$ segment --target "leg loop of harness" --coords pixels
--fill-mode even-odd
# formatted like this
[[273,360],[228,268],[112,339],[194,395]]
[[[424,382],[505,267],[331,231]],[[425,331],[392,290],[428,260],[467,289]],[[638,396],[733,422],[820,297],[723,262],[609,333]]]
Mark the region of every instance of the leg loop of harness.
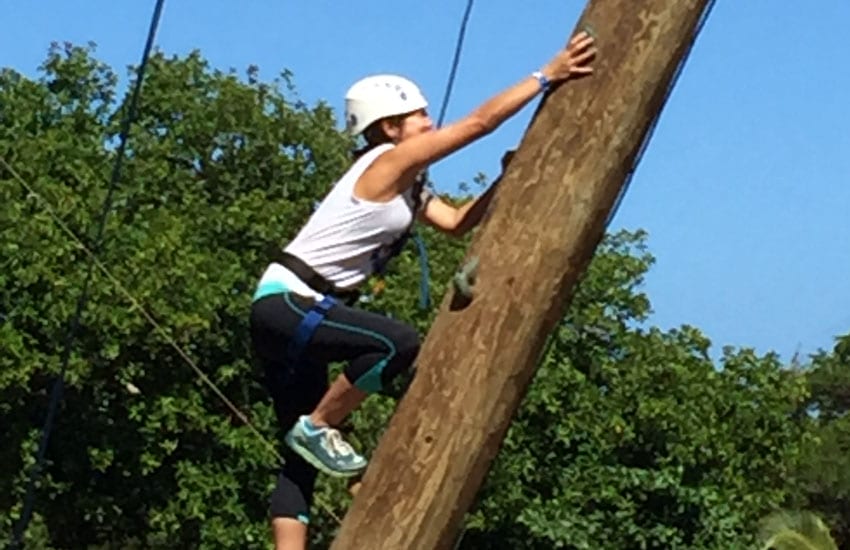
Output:
[[295,334],[288,346],[287,355],[288,362],[292,365],[297,365],[301,358],[306,347],[312,338],[320,324],[332,307],[338,302],[333,296],[325,295],[323,299],[316,302],[312,308],[306,313],[296,329]]

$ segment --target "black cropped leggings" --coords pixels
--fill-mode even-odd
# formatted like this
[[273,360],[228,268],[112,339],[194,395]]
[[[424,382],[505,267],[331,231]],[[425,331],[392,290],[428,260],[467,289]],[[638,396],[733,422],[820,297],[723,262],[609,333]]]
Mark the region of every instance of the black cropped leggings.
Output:
[[[328,363],[345,361],[344,373],[349,382],[364,391],[377,392],[384,390],[396,376],[410,369],[419,351],[420,341],[416,330],[405,324],[387,317],[341,304],[334,305],[318,326],[296,365],[287,360],[287,348],[305,314],[313,305],[313,300],[291,293],[280,293],[266,296],[255,301],[252,306],[250,319],[251,337],[255,358],[264,371],[266,386],[273,400],[278,421],[284,430],[289,430],[300,416],[312,412],[328,388]],[[315,469],[293,453],[287,451],[286,462],[271,500],[271,517],[292,517],[307,523],[316,474]]]

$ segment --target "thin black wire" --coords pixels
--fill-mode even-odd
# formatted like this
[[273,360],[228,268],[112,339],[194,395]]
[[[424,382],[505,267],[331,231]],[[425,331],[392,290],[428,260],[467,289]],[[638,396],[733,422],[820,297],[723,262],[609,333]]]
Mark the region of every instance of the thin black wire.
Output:
[[[660,118],[660,110],[653,119],[639,147],[628,173],[605,223],[607,229],[620,207],[626,193],[630,185],[635,172],[648,146]],[[695,28],[692,38],[678,64],[665,92],[662,105],[666,104],[690,55],[694,45],[714,7],[716,0],[709,0]]]
[[[41,472],[58,407],[63,395],[65,383],[65,374],[69,361],[73,342],[81,323],[81,316],[89,297],[89,289],[95,262],[89,260],[82,291],[77,302],[75,311],[63,344],[60,372],[52,387],[46,418],[38,448],[36,460],[31,470],[24,499],[22,514],[15,528],[8,549],[13,550],[20,548],[23,536],[30,522],[35,502],[35,483]],[[101,247],[106,223],[112,204],[112,200],[122,168],[130,126],[134,118],[145,71],[161,16],[164,0],[157,0],[151,20],[145,45],[137,74],[137,78],[129,104],[127,115],[122,122],[115,162],[112,172],[107,194],[104,200],[97,224],[92,248],[95,252]]]
[[[651,122],[649,128],[640,145],[627,175],[624,183],[606,220],[605,225],[606,230],[619,209],[636,170],[646,150],[660,118],[660,109]],[[692,38],[678,64],[665,92],[662,105],[666,104],[690,55],[694,45],[714,7],[716,0],[709,0],[695,28]],[[539,360],[544,361],[555,342],[557,332],[553,332],[548,338]]]
[[443,98],[443,100],[438,119],[437,127],[441,127],[444,119],[451,94],[463,47],[466,29],[470,16],[473,4],[473,0],[468,0],[462,20],[456,44],[452,63],[449,76]]

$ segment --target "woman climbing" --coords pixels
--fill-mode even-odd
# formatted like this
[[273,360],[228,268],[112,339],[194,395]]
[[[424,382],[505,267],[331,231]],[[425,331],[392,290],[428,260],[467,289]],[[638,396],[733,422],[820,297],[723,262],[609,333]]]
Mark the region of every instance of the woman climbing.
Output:
[[[425,168],[496,129],[551,84],[590,74],[595,50],[592,38],[583,32],[576,35],[547,65],[489,100],[457,122],[435,130],[427,111],[427,101],[415,84],[402,77],[390,75],[369,76],[355,83],[345,95],[347,129],[363,137],[367,146],[357,153],[355,161],[329,192],[301,230],[263,274],[254,295],[251,314],[251,336],[256,359],[263,368],[279,421],[288,432],[285,439],[290,452],[271,498],[270,512],[276,549],[306,548],[309,509],[318,469],[332,476],[349,477],[363,472],[367,463],[334,428],[370,394],[384,389],[392,379],[412,366],[421,345],[416,330],[401,322],[353,307],[357,287],[396,254],[416,217],[448,235],[461,236],[479,222],[492,196],[492,190],[457,209],[424,191],[420,176]],[[327,364],[338,361],[347,362],[343,372],[329,387]]]

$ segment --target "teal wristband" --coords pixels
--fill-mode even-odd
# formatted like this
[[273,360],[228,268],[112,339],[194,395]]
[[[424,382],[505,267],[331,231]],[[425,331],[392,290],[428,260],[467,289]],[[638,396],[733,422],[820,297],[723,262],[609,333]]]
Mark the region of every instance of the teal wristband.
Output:
[[531,74],[539,83],[543,91],[545,91],[550,87],[550,82],[548,78],[540,71],[536,71]]

